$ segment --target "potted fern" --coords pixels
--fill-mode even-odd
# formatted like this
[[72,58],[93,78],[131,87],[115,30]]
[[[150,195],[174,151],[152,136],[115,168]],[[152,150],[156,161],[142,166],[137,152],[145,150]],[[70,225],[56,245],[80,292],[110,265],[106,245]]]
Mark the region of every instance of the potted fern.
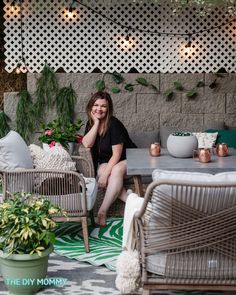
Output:
[[60,208],[54,205],[48,200],[33,197],[31,194],[21,193],[17,193],[12,197],[5,200],[0,206],[0,256],[1,270],[4,281],[11,293],[18,294],[35,294],[42,286],[43,279],[46,278],[49,254],[53,251],[53,244],[55,240],[55,236],[54,231],[57,225],[53,219],[53,215],[63,211]]

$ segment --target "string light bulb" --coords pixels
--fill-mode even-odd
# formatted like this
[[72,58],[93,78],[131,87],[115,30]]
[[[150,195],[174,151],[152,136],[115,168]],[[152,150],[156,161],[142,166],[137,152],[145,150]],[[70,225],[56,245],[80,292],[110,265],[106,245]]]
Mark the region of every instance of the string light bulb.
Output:
[[192,34],[189,34],[188,37],[188,41],[186,45],[186,48],[191,48],[192,44],[192,39],[191,41],[192,37]]

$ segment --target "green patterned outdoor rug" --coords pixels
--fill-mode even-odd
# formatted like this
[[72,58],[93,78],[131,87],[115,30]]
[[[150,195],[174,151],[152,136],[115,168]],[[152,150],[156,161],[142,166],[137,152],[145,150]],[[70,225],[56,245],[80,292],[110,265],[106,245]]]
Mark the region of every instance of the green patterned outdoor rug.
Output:
[[56,242],[54,246],[54,252],[59,255],[67,257],[72,259],[76,259],[80,261],[84,261],[96,266],[105,265],[109,269],[115,271],[117,258],[121,251],[123,230],[123,218],[119,217],[115,218],[108,218],[107,222],[107,226],[102,228],[93,228],[89,225],[89,241],[90,251],[89,253],[85,253],[81,224],[78,222],[67,222],[61,223],[59,227],[56,232]]

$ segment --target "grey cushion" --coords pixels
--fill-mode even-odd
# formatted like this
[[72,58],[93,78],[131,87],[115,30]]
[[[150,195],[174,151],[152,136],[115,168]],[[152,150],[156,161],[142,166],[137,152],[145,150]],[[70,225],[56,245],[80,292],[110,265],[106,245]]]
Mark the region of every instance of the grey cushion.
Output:
[[132,141],[136,144],[138,148],[145,148],[149,147],[151,143],[158,142],[159,142],[159,132],[157,131],[146,131],[144,132],[130,132],[129,134]]
[[23,139],[18,133],[14,131],[10,131],[6,136],[0,139],[0,170],[13,170],[17,168],[33,169],[33,165],[28,147]]

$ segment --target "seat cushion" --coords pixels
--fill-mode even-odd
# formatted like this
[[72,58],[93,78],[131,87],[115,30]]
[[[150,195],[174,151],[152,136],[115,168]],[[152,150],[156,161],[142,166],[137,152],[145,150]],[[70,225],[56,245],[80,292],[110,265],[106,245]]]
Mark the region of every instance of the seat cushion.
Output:
[[219,130],[209,129],[205,132],[213,133],[217,132],[218,134],[217,141],[216,139],[216,144],[221,143],[226,143],[229,147],[233,147],[236,148],[236,130]]
[[[192,187],[185,187],[182,191],[173,188],[173,186],[164,184],[154,189],[154,194],[158,193],[155,199],[155,210],[153,210],[148,221],[148,226],[153,227],[160,228],[162,231],[158,237],[156,233],[156,238],[160,243],[165,244],[171,242],[172,233],[171,229],[174,223],[176,226],[184,223],[190,223],[199,218],[220,212],[221,210],[231,208],[236,205],[236,188],[225,189],[223,194],[221,188],[214,190],[214,192],[209,188],[203,189]],[[147,270],[158,275],[168,275],[169,277],[188,278],[195,278],[201,276],[202,279],[213,278],[221,278],[224,273],[226,279],[233,278],[236,270],[235,265],[236,262],[230,257],[220,255],[212,250],[205,251],[205,247],[202,252],[200,250],[194,251],[189,250],[181,254],[170,254],[166,251],[158,252],[156,254],[147,256]],[[226,172],[215,174],[193,172],[175,171],[168,171],[156,169],[152,173],[153,180],[166,181],[179,181],[184,182],[190,181],[197,184],[219,183],[236,185],[236,172]],[[187,209],[192,214],[185,214]],[[168,207],[166,204],[168,199]],[[200,271],[204,269],[208,271]]]
[[31,169],[33,168],[33,164],[29,150],[27,145],[21,136],[16,132],[11,130],[6,136],[0,139],[0,170],[11,170],[23,168],[26,169]]

